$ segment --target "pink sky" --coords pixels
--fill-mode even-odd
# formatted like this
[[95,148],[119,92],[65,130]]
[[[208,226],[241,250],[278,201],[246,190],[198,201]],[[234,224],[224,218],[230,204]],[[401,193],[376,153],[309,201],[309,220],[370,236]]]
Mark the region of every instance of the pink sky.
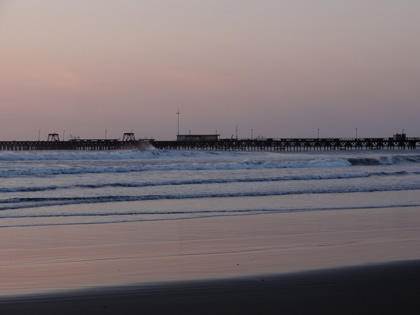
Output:
[[420,2],[409,0],[324,0],[312,1],[290,0],[153,0],[131,1],[92,0],[86,1],[22,0],[0,1],[0,140],[36,140],[41,129],[41,139],[53,132],[85,138],[103,138],[106,130],[109,138],[122,137],[123,132],[134,130],[137,137],[152,137],[162,140],[174,140],[177,130],[177,110],[180,109],[180,133],[221,133],[221,137],[231,137],[238,125],[239,137],[259,136],[274,137],[315,137],[319,127],[321,137],[354,137],[356,127],[360,137],[387,137],[404,129],[409,136],[420,136]]

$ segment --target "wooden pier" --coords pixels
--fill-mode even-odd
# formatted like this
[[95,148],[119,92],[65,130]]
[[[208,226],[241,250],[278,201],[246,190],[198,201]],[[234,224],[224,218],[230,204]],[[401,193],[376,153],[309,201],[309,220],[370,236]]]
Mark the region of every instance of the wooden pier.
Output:
[[191,150],[214,151],[329,151],[352,150],[412,150],[420,148],[420,138],[405,138],[400,139],[388,138],[376,138],[342,139],[332,138],[318,139],[311,138],[299,139],[295,138],[285,139],[220,139],[207,141],[203,140],[193,141],[158,141],[151,139],[136,140],[133,134],[124,134],[123,140],[113,139],[73,139],[66,141],[60,141],[58,138],[52,137],[47,141],[0,141],[0,151],[24,151],[47,150],[101,151],[118,150],[138,150],[147,149],[153,147],[158,149],[171,150]]
[[151,146],[148,140],[136,140],[134,133],[124,133],[122,140],[116,139],[86,139],[74,138],[67,141],[60,141],[58,134],[54,133],[48,135],[48,141],[0,141],[0,151],[24,151],[47,150],[64,150],[87,151],[97,151],[120,150],[138,150],[150,148]]
[[222,139],[215,141],[150,141],[155,148],[169,150],[192,150],[215,151],[326,151],[349,150],[411,150],[420,148],[420,138],[389,139],[381,138],[342,139],[331,138],[321,139],[314,139],[310,138],[300,139],[270,139],[263,139],[257,140],[249,139]]
[[24,151],[47,150],[66,150],[101,151],[116,150],[143,149],[147,148],[148,143],[143,140],[128,141],[108,140],[81,140],[79,141],[61,141],[57,142],[41,141],[0,141],[0,151]]

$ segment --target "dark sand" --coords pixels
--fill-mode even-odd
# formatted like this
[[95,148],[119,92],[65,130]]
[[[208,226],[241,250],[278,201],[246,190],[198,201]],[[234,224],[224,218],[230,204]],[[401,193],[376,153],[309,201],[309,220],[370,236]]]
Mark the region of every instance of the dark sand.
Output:
[[420,312],[420,261],[403,262],[295,273],[280,275],[270,275],[237,279],[178,282],[163,284],[85,290],[58,294],[38,295],[0,300],[0,314],[208,314],[384,314],[415,314]]

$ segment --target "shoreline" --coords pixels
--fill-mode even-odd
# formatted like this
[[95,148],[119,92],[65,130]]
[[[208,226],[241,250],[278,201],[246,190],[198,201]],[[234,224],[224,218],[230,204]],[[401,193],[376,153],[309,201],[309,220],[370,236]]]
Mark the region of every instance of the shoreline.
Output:
[[182,281],[143,285],[134,285],[88,289],[54,294],[41,294],[4,298],[0,298],[0,314],[25,314],[29,312],[43,314],[75,314],[133,314],[137,313],[150,314],[168,314],[173,312],[187,314],[254,314],[258,313],[273,314],[285,313],[289,314],[316,313],[364,314],[387,313],[414,313],[420,309],[417,293],[420,288],[420,260],[396,262],[296,272],[281,274],[253,276],[238,278],[211,280]]

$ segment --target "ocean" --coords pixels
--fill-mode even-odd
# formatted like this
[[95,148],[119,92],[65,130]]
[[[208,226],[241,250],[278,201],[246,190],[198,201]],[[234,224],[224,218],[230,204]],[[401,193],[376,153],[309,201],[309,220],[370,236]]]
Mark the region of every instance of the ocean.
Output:
[[106,224],[120,222],[173,220],[222,216],[239,216],[272,213],[286,213],[302,211],[318,211],[364,209],[420,206],[420,153],[416,151],[393,151],[287,152],[229,152],[169,151],[153,149],[142,151],[44,151],[0,152],[0,228],[57,225],[88,224]]

